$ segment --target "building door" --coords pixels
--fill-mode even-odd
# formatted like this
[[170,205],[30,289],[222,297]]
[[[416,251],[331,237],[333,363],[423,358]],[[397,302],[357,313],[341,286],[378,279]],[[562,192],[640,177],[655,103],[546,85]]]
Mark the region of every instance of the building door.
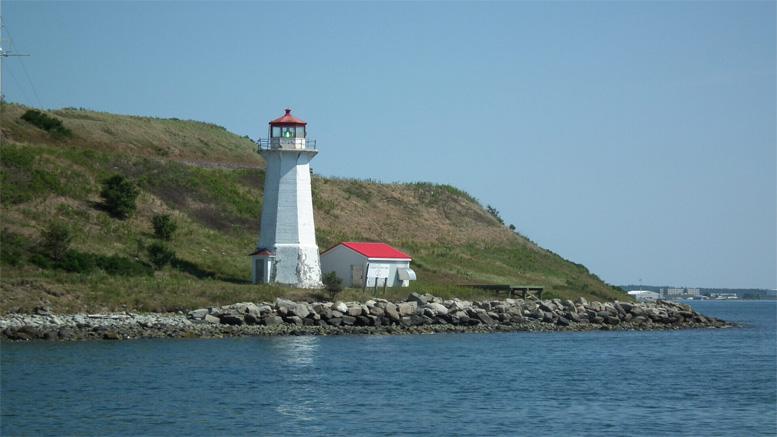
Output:
[[261,283],[265,283],[265,274],[264,270],[265,264],[264,260],[258,259],[256,260],[255,261],[255,268],[256,274],[255,278],[257,284]]
[[364,265],[351,265],[351,279],[352,287],[363,287],[362,277],[363,279],[363,273]]

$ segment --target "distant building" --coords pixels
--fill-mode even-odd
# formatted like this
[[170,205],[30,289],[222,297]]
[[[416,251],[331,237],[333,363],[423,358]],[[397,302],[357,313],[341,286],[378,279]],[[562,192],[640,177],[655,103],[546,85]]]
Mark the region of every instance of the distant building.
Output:
[[686,289],[686,293],[684,294],[691,296],[699,296],[700,294],[700,289],[696,288],[696,289],[687,288],[689,289]]
[[381,243],[358,243],[342,242],[328,249],[320,255],[322,273],[326,274],[334,271],[346,287],[393,287],[398,286],[407,287],[410,280],[416,280],[415,272],[410,268],[411,257],[388,245]]
[[654,292],[645,290],[635,290],[633,291],[628,291],[627,293],[639,301],[644,301],[650,299],[655,300],[659,299],[659,293]]
[[667,296],[679,296],[684,294],[684,289],[670,288],[671,289],[667,289]]

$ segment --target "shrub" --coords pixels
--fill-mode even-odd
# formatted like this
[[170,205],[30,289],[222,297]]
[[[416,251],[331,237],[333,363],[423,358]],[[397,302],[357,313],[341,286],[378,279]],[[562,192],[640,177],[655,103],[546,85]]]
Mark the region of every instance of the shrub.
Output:
[[52,221],[42,233],[42,240],[41,247],[46,255],[53,260],[57,261],[62,259],[68,251],[73,238],[70,229],[65,223],[58,221]]
[[113,216],[121,218],[129,216],[136,208],[136,200],[140,191],[133,183],[122,176],[117,174],[103,181],[103,188],[100,194],[105,207]]
[[158,214],[153,216],[152,220],[152,224],[154,231],[155,236],[159,239],[165,241],[171,241],[173,233],[177,230],[177,225],[173,219],[167,214]]
[[24,251],[26,249],[27,243],[24,237],[14,235],[6,229],[3,229],[2,234],[2,240],[0,243],[0,262],[13,266],[18,266],[22,263]]
[[56,118],[50,117],[44,113],[36,110],[30,109],[21,116],[21,119],[35,126],[48,132],[67,137],[72,136],[72,132],[63,125],[62,121]]
[[490,205],[487,205],[487,212],[493,216],[500,224],[504,225],[504,222],[500,215],[499,211]]
[[74,273],[90,273],[95,269],[96,265],[95,256],[85,253],[70,251],[63,258],[53,264],[55,268]]
[[328,293],[331,301],[334,301],[335,296],[343,289],[342,284],[342,279],[338,277],[335,271],[333,271],[322,275],[322,281],[325,287],[326,292]]
[[127,276],[153,276],[153,270],[149,267],[132,261],[126,258],[113,255],[115,256],[96,256],[96,265],[105,272],[110,275]]
[[166,244],[160,241],[156,241],[147,247],[151,263],[158,269],[160,269],[169,264],[175,256],[175,251]]

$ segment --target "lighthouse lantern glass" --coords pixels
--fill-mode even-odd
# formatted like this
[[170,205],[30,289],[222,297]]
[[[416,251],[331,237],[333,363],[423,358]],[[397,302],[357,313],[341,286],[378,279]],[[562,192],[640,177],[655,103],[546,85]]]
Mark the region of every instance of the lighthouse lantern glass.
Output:
[[305,138],[305,126],[272,126],[271,137],[273,138]]

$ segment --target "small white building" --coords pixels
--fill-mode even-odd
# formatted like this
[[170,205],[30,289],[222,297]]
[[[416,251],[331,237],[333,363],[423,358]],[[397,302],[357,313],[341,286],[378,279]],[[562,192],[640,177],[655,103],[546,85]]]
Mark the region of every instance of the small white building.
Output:
[[660,298],[659,293],[651,291],[645,290],[636,290],[632,291],[628,291],[628,294],[636,299],[641,302],[642,302],[648,299],[657,300]]
[[343,286],[348,287],[393,287],[398,286],[407,287],[410,280],[416,280],[416,274],[410,267],[411,257],[383,243],[358,243],[342,242],[328,249],[320,255],[321,271],[324,275],[333,271],[343,280]]

